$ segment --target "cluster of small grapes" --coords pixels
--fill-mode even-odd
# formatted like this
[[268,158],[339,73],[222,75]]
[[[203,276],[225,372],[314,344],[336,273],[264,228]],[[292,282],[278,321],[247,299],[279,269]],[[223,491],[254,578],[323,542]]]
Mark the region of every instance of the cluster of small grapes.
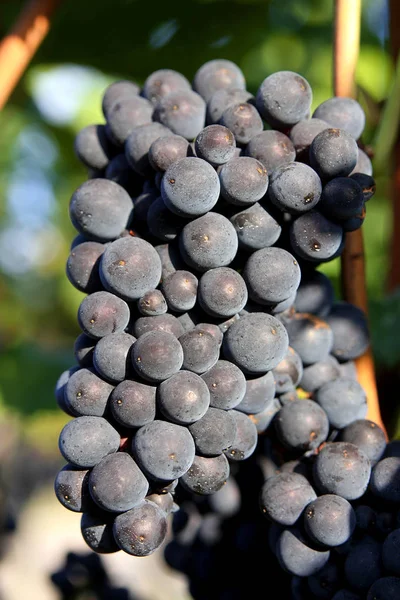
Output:
[[[194,77],[193,88],[181,74],[168,70],[155,71],[141,89],[131,82],[116,82],[107,89],[102,100],[106,124],[87,127],[76,136],[76,154],[90,170],[90,178],[75,191],[70,202],[70,219],[78,231],[67,262],[67,276],[75,287],[86,294],[77,313],[82,333],[75,342],[77,365],[61,375],[56,387],[58,405],[73,418],[60,433],[60,452],[69,463],[58,473],[54,487],[61,504],[80,513],[83,538],[96,552],[124,551],[142,557],[154,552],[165,539],[168,513],[179,509],[174,497],[176,489],[184,488],[188,493],[206,495],[216,493],[228,479],[231,466],[253,455],[259,434],[273,421],[280,424],[280,438],[297,450],[314,452],[333,430],[366,415],[365,395],[356,381],[342,376],[343,363],[360,355],[368,345],[365,319],[356,307],[319,298],[330,293],[329,283],[314,267],[337,256],[343,248],[344,232],[361,226],[365,204],[375,190],[369,159],[356,143],[366,121],[361,107],[351,99],[334,98],[322,104],[310,119],[311,89],[304,77],[292,72],[278,72],[264,79],[255,99],[245,90],[245,80],[239,68],[229,61],[218,60],[203,64]],[[299,381],[309,393],[317,392],[318,378],[326,384],[314,399],[297,399]],[[303,295],[323,304],[324,315],[308,300],[300,301]],[[306,425],[299,440],[295,425]],[[340,409],[335,403],[339,392]]]
[[70,551],[65,557],[64,563],[59,570],[51,574],[51,581],[58,590],[62,600],[104,600],[134,600],[125,588],[118,588],[112,585],[99,555],[92,553],[78,554]]

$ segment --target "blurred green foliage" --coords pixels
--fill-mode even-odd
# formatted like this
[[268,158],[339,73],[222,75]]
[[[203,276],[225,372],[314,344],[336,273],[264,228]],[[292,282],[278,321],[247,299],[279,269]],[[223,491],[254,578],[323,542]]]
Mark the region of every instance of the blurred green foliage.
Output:
[[[332,95],[332,0],[215,0],[162,2],[158,0],[148,3],[132,0],[90,0],[86,2],[70,0],[61,4],[49,34],[1,115],[0,164],[0,404],[3,415],[18,416],[27,436],[38,444],[54,444],[64,418],[55,404],[53,392],[59,374],[74,363],[72,347],[79,330],[76,320],[76,310],[83,296],[70,285],[65,275],[65,263],[74,231],[68,220],[68,201],[73,191],[86,177],[86,172],[74,156],[73,142],[76,132],[86,124],[103,122],[100,106],[102,92],[111,80],[129,78],[141,84],[153,70],[166,67],[178,70],[191,79],[201,63],[220,56],[237,62],[246,76],[249,91],[254,93],[266,75],[278,70],[295,70],[305,76],[313,87],[314,107]],[[370,203],[364,229],[367,258],[368,288],[372,309],[372,329],[375,355],[379,365],[395,366],[400,358],[400,293],[387,298],[385,291],[391,224],[389,193],[391,167],[389,159],[377,171],[378,194]],[[374,142],[380,124],[382,107],[391,89],[395,69],[389,54],[383,0],[363,1],[362,40],[357,75],[359,98],[367,114],[367,127],[362,141],[368,145]],[[5,34],[24,3],[4,0],[0,8],[0,34]],[[337,291],[340,265],[338,260],[322,267],[334,280]],[[64,108],[63,119],[56,118],[59,107]]]

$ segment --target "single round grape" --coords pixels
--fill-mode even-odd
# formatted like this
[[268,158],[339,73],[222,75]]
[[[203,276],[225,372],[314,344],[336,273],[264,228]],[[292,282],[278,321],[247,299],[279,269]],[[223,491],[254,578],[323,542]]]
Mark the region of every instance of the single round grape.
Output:
[[283,406],[274,420],[277,435],[282,443],[288,448],[293,450],[305,452],[309,450],[313,450],[317,448],[327,439],[329,431],[329,423],[327,415],[319,405],[311,400],[304,399],[300,400],[296,400]]
[[120,549],[129,554],[135,556],[147,556],[153,553],[161,545],[165,538],[167,531],[167,524],[165,512],[158,506],[154,503],[146,500],[143,503],[126,512],[119,515],[115,518],[113,529],[114,537]]
[[325,262],[333,259],[341,247],[343,239],[343,228],[338,224],[334,223],[317,211],[313,210],[302,215],[294,220],[290,228],[290,242],[294,251],[299,257],[312,262]]
[[308,273],[302,273],[302,278],[296,294],[295,304],[297,312],[301,312],[310,313],[319,317],[323,318],[327,316],[331,309],[334,301],[334,289],[329,277],[320,271],[314,270]]
[[60,433],[59,442],[59,448],[61,453],[66,460],[76,466],[86,468],[93,467],[103,458],[109,454],[116,452],[119,448],[120,442],[120,437],[117,431],[109,424],[107,420],[101,417],[87,416],[82,416],[74,419],[66,424]]
[[200,132],[205,127],[206,105],[202,97],[194,91],[190,90],[180,90],[172,92],[160,100],[155,109],[154,116],[154,120],[159,122],[170,129],[174,134],[179,135],[191,142]]
[[287,353],[283,359],[273,370],[273,374],[276,387],[276,393],[281,394],[290,391],[293,387],[297,387],[302,377],[303,371],[303,366],[301,358],[295,350],[289,346]]
[[388,501],[390,503],[400,503],[400,480],[399,476],[400,470],[400,458],[395,456],[391,456],[382,459],[373,467],[371,475],[370,486],[370,490],[374,496],[382,500]]
[[198,375],[189,371],[182,370],[161,383],[158,387],[157,394],[157,399],[159,408],[166,418],[176,423],[185,425],[190,424],[202,418],[208,410],[210,403],[210,393],[206,384]]
[[330,219],[337,221],[345,221],[357,216],[362,210],[364,206],[364,198],[362,190],[356,181],[349,177],[336,177],[327,183],[324,187],[318,209]]
[[373,583],[382,576],[381,549],[382,545],[369,536],[366,536],[350,549],[349,553],[347,554],[344,566],[344,574],[349,585],[353,590],[364,595]]
[[184,270],[178,270],[163,280],[162,285],[162,289],[167,303],[170,310],[177,312],[187,312],[195,306],[197,297],[198,280],[197,277],[188,271]]
[[246,303],[248,298],[247,289],[245,282],[239,273],[233,269],[226,267],[220,267],[215,269],[211,269],[203,274],[199,282],[198,295],[199,303],[203,310],[212,316],[224,318],[233,316],[242,310]]
[[157,138],[151,145],[148,154],[150,165],[158,172],[163,173],[174,163],[188,156],[188,150],[189,144],[187,140],[181,136],[175,135],[169,135]]
[[342,429],[357,419],[362,419],[366,416],[367,410],[367,400],[365,392],[358,382],[351,379],[340,377],[332,381],[326,383],[315,393],[315,399],[327,414],[331,427],[338,429]]
[[133,346],[131,355],[133,365],[138,374],[150,382],[160,382],[170,377],[175,373],[179,371],[184,362],[184,353],[180,342],[173,334],[162,331],[150,331],[139,337]]
[[284,529],[277,540],[276,549],[276,555],[281,567],[290,574],[302,577],[308,577],[318,572],[327,562],[330,556],[330,551],[313,548],[303,534],[298,529]]
[[311,210],[320,201],[322,189],[322,184],[318,175],[312,168],[305,164],[297,162],[293,162],[286,165],[283,165],[275,169],[271,177],[268,192],[269,200],[282,211],[297,215]]
[[131,96],[118,99],[107,109],[107,124],[110,137],[115,144],[122,146],[135,128],[143,125],[151,123],[154,109],[153,105],[147,99],[137,96]]
[[126,140],[124,148],[127,160],[131,168],[142,176],[150,175],[153,171],[149,161],[149,151],[153,142],[157,140],[159,137],[172,136],[172,134],[168,128],[159,123],[151,122],[134,128]]
[[227,128],[232,132],[237,143],[241,145],[245,145],[249,143],[252,138],[263,131],[263,122],[257,109],[252,105],[246,102],[243,103],[233,104],[224,111],[219,121],[220,124]]
[[169,69],[159,69],[150,74],[145,81],[143,87],[143,96],[149,100],[155,105],[170,93],[182,90],[191,90],[191,85],[184,75],[176,71]]
[[167,313],[168,307],[164,296],[160,290],[155,289],[147,292],[140,298],[137,303],[138,309],[141,314],[145,316],[158,316]]
[[223,89],[228,90],[245,89],[245,81],[243,73],[237,65],[231,61],[223,59],[215,59],[205,63],[199,68],[194,77],[193,84],[193,88],[208,102],[216,91]]
[[236,406],[236,410],[252,415],[261,413],[274,397],[276,388],[273,372],[271,371],[260,377],[248,378],[246,380],[246,387],[244,396],[241,402]]
[[369,338],[368,325],[366,317],[363,311],[355,305],[342,301],[335,303],[326,319],[333,332],[333,341],[332,354],[340,361],[348,361],[359,357],[366,351],[370,343]]
[[301,273],[297,260],[288,252],[280,248],[271,247],[258,250],[250,256],[245,265],[243,272],[243,277],[247,285],[250,298],[261,304],[274,304],[285,300],[295,293],[300,283]]
[[253,313],[242,317],[231,325],[224,336],[223,348],[227,359],[233,362],[246,373],[265,373],[277,366],[286,354],[288,347],[288,337],[285,327],[274,317],[265,313]]
[[350,501],[360,498],[365,492],[367,488],[371,473],[371,468],[369,459],[358,447],[350,443],[342,442],[332,442],[326,444],[320,451],[315,460],[313,474],[314,482],[321,493],[336,494]]
[[258,436],[257,429],[253,421],[245,414],[234,409],[229,412],[236,424],[236,433],[231,445],[224,453],[230,461],[238,462],[248,459],[254,452],[257,445]]
[[333,355],[328,355],[326,358],[304,368],[302,377],[300,383],[300,387],[305,391],[311,393],[315,393],[326,383],[333,381],[342,376],[339,363]]
[[217,340],[208,331],[197,328],[186,332],[178,338],[183,351],[183,368],[200,375],[209,370],[217,361],[219,357],[219,345]]
[[246,209],[233,215],[230,220],[234,227],[238,236],[239,246],[244,249],[252,252],[259,249],[271,246],[277,242],[280,236],[282,229],[280,225],[267,209],[257,202],[253,205]]
[[361,187],[363,195],[364,201],[366,202],[371,199],[374,195],[376,191],[376,185],[375,181],[372,176],[362,173],[357,172],[351,175],[350,174],[350,179],[354,181]]
[[112,240],[118,237],[127,225],[131,218],[133,210],[132,200],[127,192],[118,184],[110,180],[96,178],[84,182],[72,195],[69,206],[69,211],[71,222],[78,231],[93,240],[103,242]]
[[154,386],[130,380],[125,380],[115,387],[110,397],[109,402],[111,412],[116,421],[126,427],[131,428],[139,428],[154,420],[156,415],[156,386]]
[[202,418],[189,426],[189,430],[194,440],[197,453],[208,457],[213,456],[218,456],[231,447],[236,435],[236,423],[232,412],[211,407],[207,411]]
[[196,324],[193,320],[193,323],[194,327],[190,327],[197,330],[204,330],[211,334],[215,339],[217,341],[219,348],[222,344],[223,338],[223,333],[218,325],[209,323],[198,323],[196,320]]
[[145,293],[157,287],[161,277],[161,261],[155,249],[146,240],[130,237],[117,240],[108,245],[102,256],[100,266],[100,275],[104,287],[129,301],[137,300]]
[[133,345],[136,340],[132,335],[123,332],[110,334],[101,338],[96,345],[93,357],[93,361],[96,371],[104,378],[113,382],[121,382],[129,376],[131,369],[130,353]]
[[92,338],[83,333],[76,338],[74,345],[74,354],[77,361],[81,367],[85,367],[89,368],[93,366],[93,355],[96,341]]
[[363,173],[372,176],[373,174],[373,169],[371,161],[368,155],[360,148],[358,148],[358,153],[357,162],[353,170],[351,171],[350,176],[356,173]]
[[195,445],[189,430],[185,427],[165,421],[155,420],[145,425],[139,429],[133,439],[133,449],[134,455],[140,466],[149,476],[155,479],[167,481],[179,478],[189,469],[193,461],[195,454]]
[[147,480],[130,455],[125,452],[117,452],[102,459],[92,470],[89,477],[89,487],[90,493],[94,501],[104,510],[115,512],[124,512],[140,504],[144,499],[148,491],[149,485]]
[[191,218],[203,215],[212,209],[218,200],[220,191],[220,185],[218,176],[212,166],[203,159],[192,157],[186,157],[174,163],[168,168],[163,177],[161,188],[162,197],[167,207],[175,214]]
[[254,97],[248,91],[241,89],[220,89],[213,93],[207,104],[207,122],[211,124],[217,124],[222,116],[224,111],[231,106],[240,103],[245,103],[247,102],[254,103]]
[[208,388],[210,395],[210,407],[228,410],[237,407],[244,398],[246,391],[246,380],[241,370],[236,365],[225,360],[218,360],[213,367],[201,376]]
[[400,530],[399,528],[390,532],[386,538],[383,544],[382,551],[382,557],[384,568],[391,573],[400,576]]
[[309,147],[316,136],[322,131],[329,128],[329,124],[322,120],[315,118],[300,120],[290,131],[289,136],[293,144],[296,151],[296,160],[307,163],[309,162]]
[[279,473],[268,479],[263,485],[260,492],[259,500],[260,508],[264,515],[274,522],[284,526],[289,526],[294,525],[301,515],[305,507],[311,502],[316,499],[316,493],[306,478],[301,474],[289,473]]
[[312,168],[315,169],[323,180],[328,180],[337,177],[345,177],[351,173],[356,164],[358,155],[358,147],[356,142],[352,136],[346,131],[342,129],[332,128],[324,130],[315,137],[310,147],[310,163]]
[[205,127],[197,136],[195,140],[195,149],[197,157],[205,160],[213,165],[221,165],[227,162],[234,157],[235,153],[236,144],[234,135],[230,129],[221,125],[216,124]]
[[343,544],[350,539],[354,531],[356,524],[356,518],[354,510],[349,502],[345,499],[339,496],[332,494],[325,494],[311,501],[304,510],[304,525],[307,533],[313,541],[324,546],[334,547]]
[[135,83],[130,81],[124,80],[120,80],[122,81],[117,81],[109,85],[106,89],[103,95],[102,102],[102,108],[104,116],[107,118],[107,114],[112,105],[117,101],[121,101],[125,98],[139,96],[140,92],[140,87]]
[[381,427],[374,422],[365,418],[361,418],[354,421],[341,430],[340,435],[340,441],[352,443],[362,450],[367,455],[370,460],[372,465],[376,464],[383,456],[386,448],[386,439],[385,434]]
[[332,97],[325,101],[316,108],[313,114],[314,118],[322,119],[332,127],[344,130],[353,136],[356,140],[360,138],[365,126],[365,114],[362,108],[358,102],[352,98],[346,97]]
[[392,576],[386,576],[378,579],[372,584],[368,591],[367,595],[366,600],[391,600],[400,596],[400,578]]
[[215,493],[221,489],[225,484],[229,476],[230,470],[229,463],[224,454],[214,457],[205,457],[196,455],[192,464],[188,471],[184,474],[180,480],[183,487],[190,492],[201,495],[210,495]]
[[139,214],[136,210],[135,201],[135,197],[142,192],[143,178],[137,173],[131,169],[126,159],[125,154],[121,153],[110,160],[105,172],[105,178],[118,184],[126,190],[129,195],[134,199],[135,221],[139,218]]
[[219,177],[221,186],[221,194],[225,200],[231,204],[242,206],[248,206],[263,198],[268,188],[268,175],[265,166],[259,161],[251,157],[241,156],[236,158],[233,158],[222,167],[219,173]]
[[151,331],[164,331],[173,335],[178,338],[184,333],[184,329],[178,319],[170,313],[165,313],[167,314],[159,315],[152,317],[141,317],[136,320],[133,327],[133,333],[136,338],[138,338]]
[[290,71],[279,71],[268,76],[261,84],[258,90],[256,98],[256,104],[259,111],[262,116],[268,123],[272,127],[279,129],[288,129],[309,116],[312,99],[312,91],[308,81],[297,73]]
[[114,387],[102,379],[97,375],[93,369],[82,368],[71,375],[65,387],[64,395],[66,404],[75,416],[94,416],[101,417],[104,415],[109,397]]
[[205,215],[194,220],[187,224],[183,229],[179,239],[180,249],[183,259],[188,265],[197,270],[203,272],[210,269],[229,265],[235,257],[238,247],[238,239],[233,225],[223,216],[217,213],[210,212]]
[[81,531],[83,539],[92,551],[101,554],[106,554],[119,551],[119,548],[114,538],[113,531],[113,527],[114,515],[105,512],[95,511],[97,512],[92,514],[88,512],[83,513],[81,520]]
[[279,131],[271,130],[265,130],[253,137],[246,147],[245,154],[258,160],[264,165],[267,170],[269,177],[277,167],[293,162],[297,156],[293,145],[289,137]]
[[186,220],[173,213],[166,205],[162,197],[158,197],[151,205],[147,213],[147,226],[149,231],[153,236],[162,241],[167,242],[174,240],[180,233],[187,222]]
[[77,157],[86,167],[101,170],[106,168],[115,151],[106,134],[104,125],[89,125],[80,130],[74,141],[74,150]]
[[91,508],[91,500],[88,485],[89,473],[89,469],[78,469],[71,465],[67,464],[59,471],[55,479],[54,486],[56,496],[60,503],[66,508],[74,512],[85,512]]

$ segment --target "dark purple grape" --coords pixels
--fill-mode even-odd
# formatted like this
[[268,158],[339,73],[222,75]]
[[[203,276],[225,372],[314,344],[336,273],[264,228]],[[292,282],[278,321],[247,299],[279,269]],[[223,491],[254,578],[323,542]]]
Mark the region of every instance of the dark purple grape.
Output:
[[299,530],[295,529],[284,529],[277,540],[276,549],[276,555],[281,567],[287,572],[302,577],[308,577],[318,572],[327,562],[330,556],[330,550],[325,550],[317,549],[310,546],[309,542]]
[[254,205],[232,216],[230,220],[234,227],[238,236],[239,246],[246,250],[253,251],[261,249],[275,244],[279,238],[282,230],[280,225],[266,208],[256,202]]
[[310,147],[310,163],[324,181],[337,177],[345,177],[351,173],[357,163],[358,149],[357,143],[351,135],[343,129],[331,128],[324,130],[315,137]]
[[102,242],[113,240],[118,237],[127,226],[132,216],[133,206],[130,196],[120,185],[112,181],[96,178],[84,182],[72,195],[69,206],[69,212],[72,223],[77,230],[89,238]]
[[134,209],[134,219],[136,225],[139,221],[142,224],[147,223],[148,213],[152,205],[157,199],[159,195],[157,190],[152,189],[147,192],[141,192],[137,197],[133,199]]
[[71,465],[67,464],[59,471],[55,479],[54,488],[56,496],[60,503],[66,508],[74,512],[85,512],[91,508],[91,500],[88,487],[89,469],[78,469]]
[[[334,558],[326,563],[323,568],[313,575],[307,578],[308,587],[313,597],[322,600],[332,600],[334,592],[338,589],[341,581],[341,571]],[[302,577],[299,581],[303,581]],[[346,600],[352,600],[351,598]]]
[[168,128],[159,123],[151,122],[134,128],[126,140],[124,148],[126,157],[129,164],[133,170],[143,176],[152,175],[152,168],[149,161],[149,151],[153,142],[162,137],[173,135]]
[[215,59],[205,63],[199,68],[194,77],[193,84],[193,88],[208,102],[216,91],[223,89],[228,90],[245,89],[245,81],[243,73],[237,65],[229,60],[221,59]]
[[222,165],[230,160],[234,157],[235,153],[236,144],[234,135],[230,129],[221,125],[216,124],[205,127],[197,136],[195,140],[195,146],[196,156],[207,161],[208,162],[213,165]]
[[188,271],[183,270],[179,270],[164,279],[162,283],[162,289],[167,303],[170,310],[177,312],[186,312],[193,308],[196,304],[198,281],[194,275]]
[[334,301],[334,289],[330,280],[322,271],[313,270],[308,273],[302,273],[302,278],[296,295],[295,304],[297,312],[303,312],[312,314],[323,318],[327,316],[330,311]]
[[144,83],[143,90],[143,96],[149,100],[155,105],[172,92],[191,90],[191,85],[184,75],[176,71],[169,69],[160,69],[155,71],[148,76]]
[[83,333],[76,338],[74,345],[74,354],[77,361],[81,367],[89,368],[93,366],[93,354],[96,343],[96,341],[92,338]]
[[326,494],[314,499],[307,506],[304,511],[304,525],[307,533],[313,541],[323,546],[335,547],[345,543],[351,538],[356,525],[356,518],[355,513],[350,503],[345,499],[339,496],[332,494]]
[[135,217],[135,223],[140,219],[140,209],[135,197],[142,192],[143,179],[139,174],[132,170],[124,154],[122,153],[114,157],[109,163],[105,172],[105,178],[118,184],[126,190],[129,195],[133,198]]
[[365,594],[373,583],[382,576],[382,566],[381,557],[382,545],[367,535],[353,547],[347,555],[344,567],[345,576],[350,587],[360,593]]
[[107,420],[101,417],[89,416],[82,416],[74,419],[66,424],[60,433],[59,442],[59,448],[61,453],[66,460],[76,466],[86,468],[95,466],[103,458],[108,455],[117,451],[120,444],[120,436],[116,430],[111,426]]
[[235,257],[238,247],[238,239],[233,225],[223,216],[217,213],[211,212],[194,220],[187,224],[183,229],[179,241],[181,254],[186,263],[197,270],[203,272],[209,269],[229,265]]
[[152,167],[158,172],[163,173],[174,163],[188,156],[188,150],[189,144],[187,140],[181,136],[175,135],[170,135],[157,138],[152,144],[148,153],[149,161]]
[[301,275],[300,268],[296,259],[288,252],[280,248],[271,247],[258,250],[250,256],[245,265],[243,272],[243,276],[248,288],[250,298],[261,304],[274,304],[285,300],[294,294],[299,286]]
[[367,154],[360,148],[358,148],[358,153],[357,162],[353,170],[351,171],[350,176],[356,173],[363,173],[372,176],[373,174],[373,169],[371,161]]
[[109,399],[109,403],[112,414],[116,421],[125,427],[134,428],[138,428],[149,423],[155,419],[156,411],[156,386],[154,386],[130,380],[127,380],[120,383],[113,391]]
[[246,284],[240,274],[233,269],[226,267],[221,267],[208,270],[201,278],[199,282],[198,295],[198,300],[200,305],[203,310],[212,316],[216,317],[225,318],[230,317],[240,312],[247,302],[248,297]]
[[400,529],[396,529],[388,534],[383,544],[382,551],[382,558],[384,567],[387,571],[396,575],[400,576]]
[[195,318],[196,322],[192,321],[193,327],[190,328],[201,330],[204,330],[211,334],[216,340],[219,346],[223,345],[222,344],[223,338],[223,333],[218,325],[209,323],[198,323],[196,319]]
[[358,382],[351,379],[340,377],[332,381],[326,383],[318,389],[315,395],[315,399],[327,414],[331,427],[338,429],[342,429],[357,419],[364,419],[367,412],[367,402],[366,393]]
[[66,404],[75,416],[93,416],[102,417],[106,410],[108,399],[114,387],[99,377],[93,369],[83,368],[71,375],[65,387],[64,395]]
[[283,359],[273,370],[273,374],[276,387],[276,393],[279,395],[291,391],[293,387],[297,387],[302,377],[303,371],[303,366],[301,358],[295,350],[289,346],[286,356]]
[[219,351],[220,347],[217,340],[208,331],[197,328],[186,332],[178,338],[183,350],[183,368],[200,375],[209,370],[217,361],[219,357]]
[[210,403],[210,393],[206,384],[201,377],[189,371],[181,370],[170,378],[164,381],[158,386],[157,393],[158,406],[165,417],[172,422],[185,425],[190,424],[202,418],[208,410]]
[[379,425],[368,419],[363,418],[354,421],[343,429],[340,433],[340,441],[352,443],[361,449],[368,457],[373,465],[381,459],[384,454],[386,447],[386,439],[385,434]]
[[249,417],[256,427],[257,433],[260,434],[265,432],[271,424],[275,416],[281,408],[281,404],[278,398],[271,398],[273,399],[268,401],[265,407],[262,411],[255,414],[250,414]]
[[316,108],[313,114],[314,118],[321,119],[328,123],[330,127],[341,129],[346,131],[353,136],[356,140],[360,138],[365,126],[365,114],[362,108],[358,102],[352,98],[348,97],[332,97],[325,101]]
[[158,506],[167,516],[174,511],[174,496],[169,492],[167,493],[161,493],[163,494],[153,493],[146,496],[146,500],[152,502]]
[[140,504],[144,499],[148,491],[149,483],[130,455],[125,452],[117,452],[102,459],[92,470],[89,477],[89,488],[91,496],[98,506],[105,510],[115,512],[124,512]]
[[124,80],[120,80],[122,81],[117,81],[109,85],[106,89],[103,95],[102,102],[102,108],[104,116],[107,118],[107,114],[112,105],[117,101],[122,101],[123,99],[132,97],[139,96],[140,92],[140,87],[135,83],[130,81]]
[[221,194],[224,199],[231,204],[242,206],[248,206],[263,198],[268,188],[268,175],[265,166],[259,161],[251,157],[242,156],[232,159],[223,166],[219,172],[219,176],[221,187]]
[[307,165],[297,162],[294,162],[281,166],[275,169],[271,177],[268,192],[268,196],[270,200],[276,207],[282,211],[297,215],[308,211],[315,207],[319,202],[321,197],[322,187],[321,180],[315,171]]
[[325,262],[333,259],[340,250],[342,246],[343,236],[343,228],[338,224],[334,223],[317,211],[313,210],[302,215],[293,221],[290,228],[290,242],[294,251],[299,257],[312,262]]
[[374,195],[376,190],[376,185],[375,181],[372,176],[362,173],[355,173],[349,176],[354,181],[361,187],[363,194],[364,201],[366,202],[371,199]]
[[220,186],[219,178],[213,167],[203,159],[192,157],[187,157],[173,163],[167,170],[163,176],[161,188],[162,197],[167,207],[174,213],[178,215],[191,218],[203,215],[212,209],[219,198]]
[[201,495],[208,495],[213,494],[220,490],[225,484],[229,476],[230,469],[228,461],[224,454],[214,457],[205,457],[196,455],[192,464],[188,471],[181,477],[180,481],[183,487],[190,492]]
[[288,337],[285,327],[274,317],[265,313],[253,313],[242,317],[231,325],[225,334],[223,346],[227,359],[233,362],[246,373],[253,374],[263,374],[277,366],[286,354],[288,347]]
[[369,481],[371,473],[371,468],[369,459],[358,447],[350,443],[340,442],[335,442],[331,443],[327,443],[320,451],[315,460],[313,474],[314,482],[321,493],[336,494],[350,501],[360,498],[366,491]]
[[169,94],[161,99],[155,108],[154,119],[170,129],[174,134],[179,135],[190,141],[192,141],[200,132],[205,127],[206,105],[202,97],[194,91],[190,90],[178,90]]
[[289,136],[293,144],[296,151],[296,160],[307,163],[309,162],[309,147],[316,136],[322,131],[329,128],[328,123],[319,119],[313,118],[300,121],[291,129]]
[[339,363],[333,355],[328,355],[326,358],[304,368],[302,377],[300,383],[300,387],[305,391],[311,393],[315,393],[326,383],[333,381],[342,376]]
[[187,222],[188,221],[170,211],[161,197],[158,197],[150,206],[147,213],[147,226],[149,231],[153,236],[162,241],[167,242],[174,240],[180,233]]
[[156,420],[145,425],[138,430],[134,437],[132,446],[135,457],[143,471],[154,479],[168,481],[181,477],[190,467],[193,461],[195,454],[195,445],[188,428],[165,421]]
[[265,130],[253,137],[246,147],[245,154],[258,160],[266,167],[269,176],[278,167],[292,162],[296,159],[296,153],[294,147],[290,139],[284,134],[278,131],[270,130]]
[[236,430],[236,423],[232,412],[210,407],[201,419],[189,426],[189,430],[194,440],[197,454],[206,456],[218,456],[231,447],[235,438]]
[[125,301],[108,292],[100,291],[89,295],[82,301],[78,310],[78,322],[83,331],[89,336],[95,339],[99,339],[111,333],[116,333],[124,331],[129,322],[130,314],[129,308]]
[[224,453],[230,461],[239,462],[247,459],[253,454],[256,448],[258,436],[257,430],[255,425],[251,418],[245,414],[236,410],[232,410],[228,413],[233,417],[236,424],[236,433],[231,445]]
[[159,382],[163,381],[179,371],[184,362],[184,353],[181,344],[173,334],[162,331],[150,331],[139,337],[133,346],[131,355],[134,368],[139,375],[150,382]]
[[179,320],[171,314],[167,313],[162,315],[158,315],[153,317],[141,317],[136,320],[133,326],[133,333],[136,338],[138,338],[151,331],[164,331],[173,335],[178,338],[185,332]]
[[147,556],[153,553],[161,545],[165,538],[167,531],[167,524],[165,512],[158,506],[155,503],[144,500],[143,503],[130,510],[119,515],[115,519],[113,527],[114,538],[121,550],[131,555],[138,556]]
[[370,490],[374,496],[390,503],[400,503],[400,457],[392,456],[380,460],[372,469],[370,484]]
[[145,240],[130,237],[119,239],[108,245],[102,256],[100,266],[100,274],[103,285],[110,291],[130,301],[139,299],[145,293],[157,287],[161,278],[161,261],[153,246]]
[[330,181],[324,186],[318,208],[326,217],[335,221],[345,221],[359,215],[364,207],[364,196],[361,188],[356,181],[349,177],[336,177]]
[[306,313],[295,313],[285,324],[289,337],[289,344],[300,356],[304,365],[309,365],[324,359],[328,357],[332,349],[333,341],[333,334],[331,329],[327,322],[313,315]]
[[101,170],[106,168],[115,151],[111,143],[106,134],[104,125],[89,125],[80,130],[74,141],[74,150],[77,157],[86,167]]
[[236,410],[246,413],[246,414],[257,415],[264,410],[274,397],[276,388],[275,381],[272,371],[270,371],[260,377],[251,378],[247,377],[246,382],[246,387],[244,396],[241,402],[236,406]]
[[68,381],[72,374],[80,369],[78,365],[62,372],[57,381],[55,386],[54,393],[58,407],[69,416],[75,416],[67,404],[65,398],[65,391],[66,385]]
[[94,366],[97,372],[104,378],[113,382],[120,382],[127,378],[131,372],[131,362],[130,355],[132,347],[137,338],[127,333],[123,332],[106,335],[97,342],[94,352],[93,359]]
[[246,391],[246,380],[241,370],[235,365],[225,360],[218,360],[213,367],[202,375],[202,379],[206,382],[210,395],[210,407],[228,410],[237,407],[244,398]]
[[232,132],[237,143],[241,145],[245,145],[249,143],[252,138],[263,131],[263,122],[256,108],[252,105],[246,102],[231,105],[224,111],[219,121],[219,124],[227,128]]
[[277,435],[282,443],[288,448],[298,451],[304,452],[317,449],[327,439],[329,431],[329,423],[327,415],[318,404],[311,400],[301,399],[284,405],[276,416],[274,422]]
[[138,309],[141,314],[145,316],[159,316],[164,314],[168,311],[168,307],[164,296],[160,290],[155,289],[147,292],[140,298],[137,303]]
[[348,361],[359,357],[366,351],[369,345],[369,336],[367,320],[363,311],[355,305],[342,301],[334,304],[326,320],[333,332],[333,343],[332,354],[340,361]]
[[107,109],[107,124],[110,138],[114,143],[122,146],[135,128],[143,125],[151,123],[154,108],[152,104],[144,98],[137,96],[131,96],[118,99]]
[[366,600],[392,600],[400,596],[400,578],[392,576],[386,576],[378,579],[372,584],[368,591],[367,595]]
[[88,512],[83,513],[81,520],[81,531],[83,539],[92,551],[101,554],[113,553],[119,551],[119,548],[115,541],[113,534],[113,527],[114,515],[105,512],[95,511],[97,512],[92,514]]
[[268,479],[262,486],[259,499],[260,507],[264,515],[277,524],[284,526],[289,526],[294,525],[301,515],[306,506],[317,497],[313,488],[304,476],[296,473],[279,473]]
[[279,71],[268,76],[261,84],[257,92],[256,101],[257,107],[262,116],[268,123],[272,127],[285,130],[293,126],[300,121],[307,118],[309,115],[312,99],[312,91],[308,82],[301,76],[295,72],[287,71]]
[[251,101],[250,103],[254,103],[254,98],[250,93],[243,89],[220,89],[213,93],[213,94],[207,103],[207,122],[214,124],[218,123],[224,111],[231,106],[240,103],[245,103]]

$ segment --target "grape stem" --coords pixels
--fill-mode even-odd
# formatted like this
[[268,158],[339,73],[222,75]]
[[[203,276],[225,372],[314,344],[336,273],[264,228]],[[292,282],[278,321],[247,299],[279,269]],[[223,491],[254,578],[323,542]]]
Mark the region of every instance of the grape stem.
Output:
[[50,29],[50,19],[61,0],[30,0],[25,4],[12,28],[0,43],[0,110],[2,109],[22,76],[30,61]]
[[[355,72],[358,58],[360,41],[361,7],[361,0],[335,0],[333,75],[334,92],[335,96],[355,97]],[[345,247],[341,257],[341,273],[342,295],[345,300],[357,306],[367,314],[368,310],[368,301],[366,285],[364,244],[362,230],[361,228],[353,232],[346,233]],[[372,351],[370,347],[363,355],[356,360],[357,373],[359,382],[363,387],[367,395],[368,407],[367,418],[378,424],[384,431],[387,438],[387,433],[381,417]]]

